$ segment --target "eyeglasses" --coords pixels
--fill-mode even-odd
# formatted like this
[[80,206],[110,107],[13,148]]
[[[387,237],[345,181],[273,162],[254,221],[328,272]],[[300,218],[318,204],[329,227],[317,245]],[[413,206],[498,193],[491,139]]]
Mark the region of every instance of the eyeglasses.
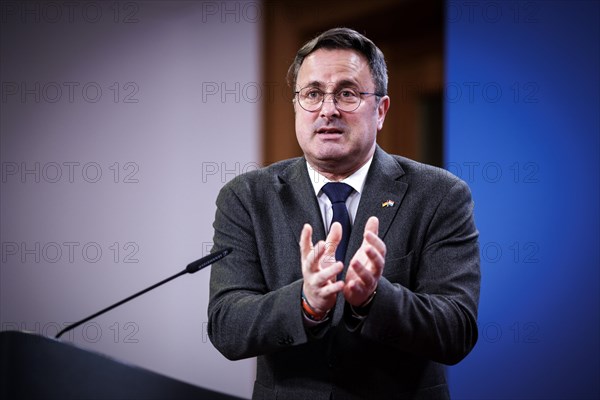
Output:
[[306,87],[293,93],[297,96],[299,105],[305,110],[311,112],[319,110],[322,106],[326,96],[329,94],[333,95],[333,101],[338,110],[346,112],[353,112],[360,106],[363,95],[371,95],[382,96],[382,94],[365,92],[360,92],[352,88],[343,88],[335,92],[326,92],[314,87]]

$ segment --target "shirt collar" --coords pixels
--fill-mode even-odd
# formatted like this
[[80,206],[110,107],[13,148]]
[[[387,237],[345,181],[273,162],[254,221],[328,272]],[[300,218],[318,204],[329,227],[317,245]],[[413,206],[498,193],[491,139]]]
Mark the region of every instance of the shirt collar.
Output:
[[[368,171],[373,159],[372,155],[367,162],[354,173],[341,181],[339,181],[350,185],[358,194],[362,193]],[[318,197],[323,186],[331,181],[314,169],[308,162],[306,162],[310,179],[316,196]]]

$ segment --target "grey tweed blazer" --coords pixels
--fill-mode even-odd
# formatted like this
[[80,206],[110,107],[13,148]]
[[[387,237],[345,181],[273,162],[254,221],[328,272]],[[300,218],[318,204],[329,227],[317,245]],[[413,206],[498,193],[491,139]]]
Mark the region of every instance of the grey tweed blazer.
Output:
[[226,357],[233,360],[257,356],[257,373],[252,399],[364,399],[449,398],[443,364],[455,364],[464,358],[476,344],[478,332],[476,323],[480,281],[478,234],[474,221],[471,194],[466,184],[446,171],[387,153],[377,147],[366,181],[351,233],[345,266],[360,246],[366,220],[376,215],[380,222],[379,234],[387,246],[385,268],[367,318],[359,322],[349,316],[342,294],[338,298],[331,319],[317,328],[306,330],[301,309],[302,279],[299,248],[300,233],[305,222],[313,226],[313,243],[327,237],[304,158],[289,159],[236,177],[223,187],[218,197],[214,229],[214,251],[232,246],[234,252],[211,267],[208,333],[213,345]]

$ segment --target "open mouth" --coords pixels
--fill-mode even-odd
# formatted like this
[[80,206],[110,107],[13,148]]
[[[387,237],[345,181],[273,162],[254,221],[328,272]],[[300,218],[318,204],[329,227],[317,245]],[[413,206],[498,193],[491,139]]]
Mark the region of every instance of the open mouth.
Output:
[[344,132],[340,129],[336,128],[321,128],[316,131],[317,134],[341,134]]

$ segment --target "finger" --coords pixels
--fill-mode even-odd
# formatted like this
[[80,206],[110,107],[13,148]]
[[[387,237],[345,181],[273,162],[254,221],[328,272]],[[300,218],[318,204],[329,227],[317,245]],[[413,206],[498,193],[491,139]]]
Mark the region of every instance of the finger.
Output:
[[[369,260],[364,251],[365,245],[366,247],[369,243],[366,238],[374,235],[380,240],[378,237],[379,222],[377,217],[371,216],[365,225],[363,236],[363,241],[359,250],[355,255],[353,259],[356,259],[360,262],[365,265],[369,262]],[[381,244],[377,246],[381,249]],[[383,246],[385,246],[383,243],[382,241]]]
[[379,253],[384,257],[385,257],[386,251],[386,246],[384,242],[375,234],[371,232],[366,232],[364,236],[365,241],[372,247]]
[[371,232],[375,234],[376,235],[378,235],[379,225],[379,221],[377,217],[373,216],[371,216],[366,223],[364,233]]
[[360,287],[360,283],[355,280],[352,280],[348,282],[347,281],[343,289],[345,296],[349,296],[358,291]]
[[333,247],[335,249],[341,240],[342,236],[342,227],[340,223],[338,222],[334,222],[331,226],[329,234],[327,236],[326,241],[328,245]]
[[312,307],[316,310],[326,310],[332,307],[332,304],[335,300],[335,295],[343,290],[344,286],[344,281],[335,281],[336,275],[343,270],[343,264],[339,262],[331,267],[310,275],[304,280],[303,289],[305,295]]
[[370,261],[370,271],[377,281],[382,274],[385,264],[385,260],[384,255],[379,252],[374,246],[369,246],[366,250],[366,254]]
[[337,281],[332,283],[331,283],[324,286],[318,289],[318,295],[322,297],[327,297],[338,293],[344,290],[345,284],[343,281]]
[[376,280],[374,274],[360,262],[357,260],[352,260],[350,267],[354,270],[355,276],[351,281],[346,283],[350,284],[351,288],[355,286],[355,285],[359,285],[369,287],[373,286]]
[[357,281],[353,280],[354,281],[347,282],[343,288],[343,294],[346,300],[351,304],[356,306],[361,304],[364,302],[364,298],[368,296],[369,290],[361,283]]
[[314,273],[320,271],[320,263],[326,248],[325,243],[326,242],[320,241],[312,248],[312,250],[308,252],[308,256],[305,258],[308,270]]
[[[356,257],[351,260],[352,271],[358,273],[358,268],[362,268],[368,271],[378,279],[382,272],[384,268],[385,262],[385,257],[376,247],[371,245],[367,243],[363,243],[362,250],[362,257]],[[384,249],[383,248],[385,254],[385,247]]]
[[306,259],[313,246],[312,241],[312,227],[308,224],[304,224],[301,234],[300,241],[299,246],[300,244],[301,258]]
[[323,259],[320,260],[320,263],[325,264],[331,264],[336,262],[335,256],[335,252],[338,245],[341,239],[342,235],[342,228],[340,222],[334,222],[331,226],[329,234],[327,236],[325,243],[325,250],[324,254]]
[[323,285],[333,282],[337,281],[337,275],[342,272],[343,268],[343,262],[336,262],[318,272],[315,277],[316,281]]

